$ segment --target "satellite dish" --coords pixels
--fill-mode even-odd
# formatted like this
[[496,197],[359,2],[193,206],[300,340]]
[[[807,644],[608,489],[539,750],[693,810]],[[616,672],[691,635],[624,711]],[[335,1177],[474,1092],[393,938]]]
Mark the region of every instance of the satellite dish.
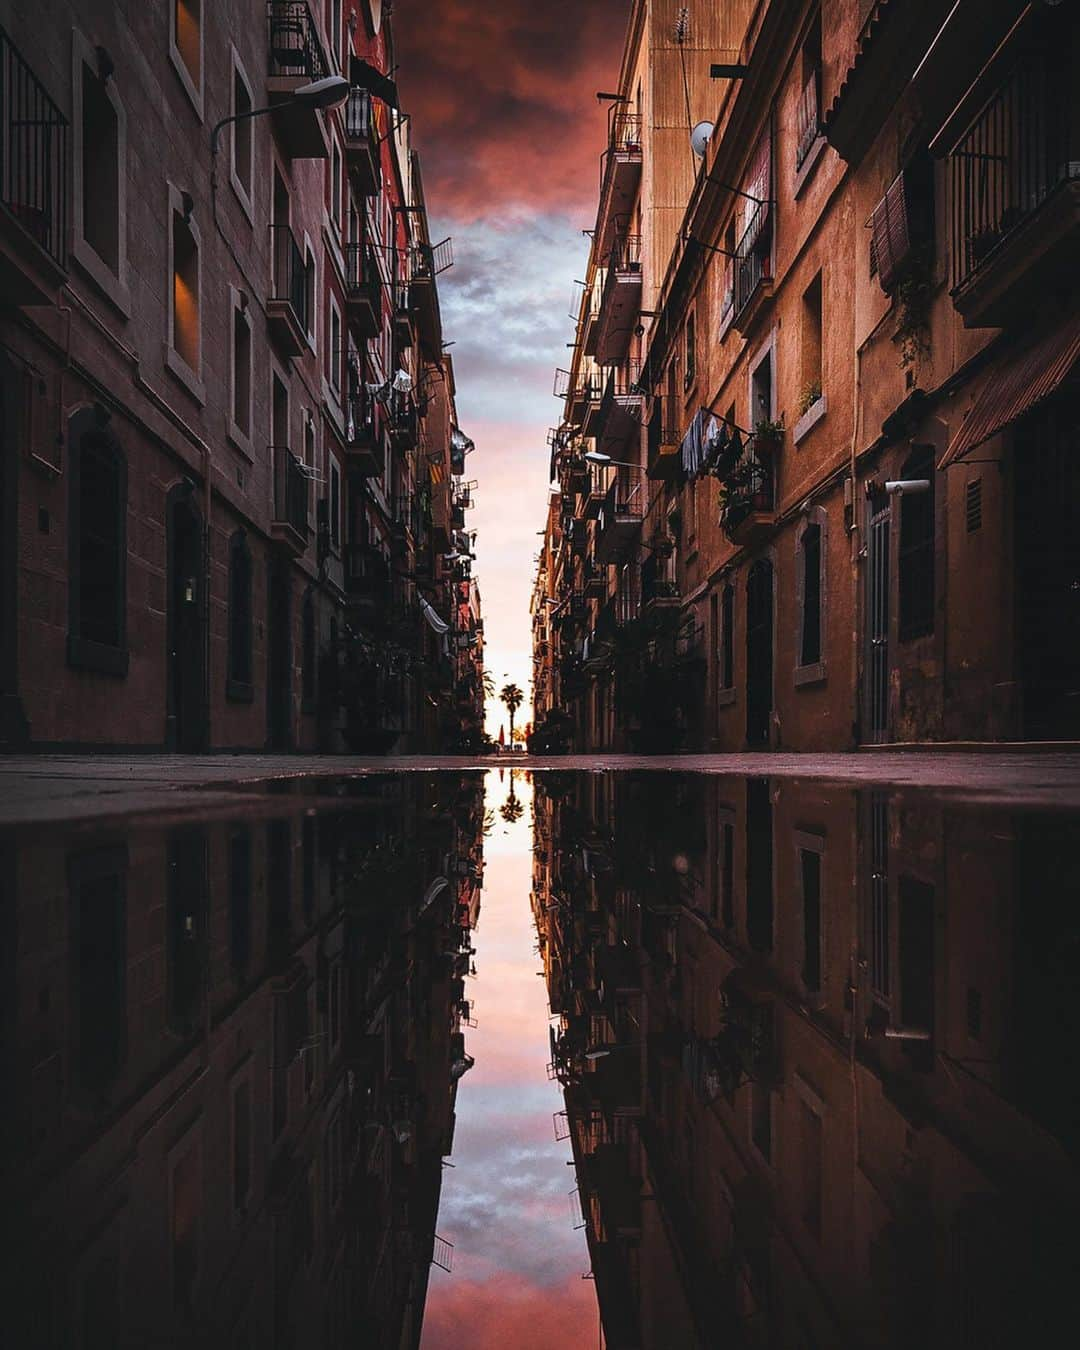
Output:
[[703,158],[709,141],[714,129],[714,123],[707,121],[702,121],[695,125],[691,131],[690,142],[694,155],[699,158]]

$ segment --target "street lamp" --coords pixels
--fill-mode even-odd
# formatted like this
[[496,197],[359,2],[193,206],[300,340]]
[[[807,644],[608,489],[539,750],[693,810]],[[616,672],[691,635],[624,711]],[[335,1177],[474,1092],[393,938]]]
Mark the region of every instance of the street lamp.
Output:
[[587,451],[583,457],[589,463],[605,467],[626,467],[632,469],[638,469],[641,465],[623,461],[616,461],[605,453],[596,451]]
[[289,98],[273,105],[249,110],[223,118],[213,126],[211,138],[211,153],[215,166],[220,133],[228,125],[276,111],[293,103],[323,109],[339,106],[346,101],[350,91],[350,81],[339,75],[331,75],[308,83],[296,89]]

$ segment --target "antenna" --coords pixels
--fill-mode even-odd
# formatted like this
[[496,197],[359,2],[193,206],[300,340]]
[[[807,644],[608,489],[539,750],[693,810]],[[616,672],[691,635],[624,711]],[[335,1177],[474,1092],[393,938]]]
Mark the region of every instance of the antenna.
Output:
[[707,121],[701,121],[696,124],[691,131],[690,140],[691,149],[696,157],[700,159],[704,157],[708,144],[714,129],[714,123]]

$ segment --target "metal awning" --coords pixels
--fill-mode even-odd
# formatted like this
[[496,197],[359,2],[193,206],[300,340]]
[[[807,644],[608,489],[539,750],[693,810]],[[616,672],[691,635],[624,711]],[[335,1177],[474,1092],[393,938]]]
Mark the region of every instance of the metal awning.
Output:
[[985,377],[971,408],[940,461],[939,468],[944,468],[976,448],[1027,413],[1057,390],[1080,360],[1080,315],[1076,315],[1040,338],[1000,366],[992,368]]

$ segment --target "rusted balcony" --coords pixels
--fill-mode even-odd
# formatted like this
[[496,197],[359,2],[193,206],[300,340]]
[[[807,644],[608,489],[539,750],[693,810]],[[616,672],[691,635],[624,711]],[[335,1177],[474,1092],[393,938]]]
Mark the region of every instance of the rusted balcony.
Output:
[[373,337],[379,330],[382,320],[383,286],[376,255],[372,247],[357,243],[346,245],[345,253],[346,275],[346,309],[348,321],[356,334],[363,340]]
[[619,469],[609,487],[597,521],[595,555],[598,562],[609,563],[622,558],[638,539],[647,503],[647,482],[639,470]]
[[585,520],[595,520],[599,518],[606,496],[606,490],[602,481],[603,470],[596,466],[591,464],[588,486],[584,499],[582,514]]
[[299,356],[307,349],[308,313],[308,278],[304,258],[288,225],[271,226],[273,258],[273,282],[272,293],[267,302],[267,315],[271,336],[283,354],[294,358]]
[[601,176],[600,200],[595,236],[600,255],[606,253],[612,248],[617,230],[630,217],[639,188],[643,166],[642,121],[640,114],[617,111],[611,117],[608,147],[604,155]]
[[607,257],[607,271],[597,328],[596,359],[600,365],[616,365],[625,358],[640,309],[642,286],[642,241],[639,235],[621,235],[616,238]]
[[367,627],[372,628],[388,620],[390,610],[391,578],[389,564],[381,552],[371,544],[350,544],[345,551],[345,582],[350,611]]
[[762,200],[754,208],[737,248],[733,269],[734,273],[733,324],[738,331],[745,334],[755,321],[772,292],[772,236],[773,230],[771,204]]
[[388,432],[392,446],[403,451],[414,449],[418,443],[419,427],[418,410],[412,394],[395,392],[391,396],[387,422]]
[[603,599],[606,595],[608,582],[607,568],[599,565],[590,558],[586,557],[581,573],[583,594],[589,598]]
[[442,332],[441,317],[436,280],[437,276],[454,264],[452,240],[448,238],[435,245],[423,243],[413,247],[410,262],[410,300],[418,339],[431,351],[441,350]]
[[1074,268],[1080,244],[1080,132],[1075,115],[1075,83],[1070,77],[1068,51],[1043,49],[1014,58],[1014,67],[981,108],[949,155],[952,213],[953,298],[967,328],[1002,326],[1030,305],[1032,295],[1058,290]]
[[589,357],[595,357],[601,301],[606,278],[606,270],[599,267],[591,288],[586,298],[582,319],[582,332],[581,337],[582,349]]
[[580,427],[582,435],[589,437],[594,434],[603,388],[599,374],[579,374],[567,391],[568,420],[572,425]]
[[375,123],[371,94],[366,89],[352,88],[344,107],[344,144],[346,161],[350,178],[358,193],[366,196],[378,193],[382,181],[379,139]]
[[649,478],[656,481],[672,481],[680,476],[682,467],[681,458],[682,432],[676,420],[677,412],[675,401],[667,396],[658,396],[654,401],[653,414],[649,422],[648,433],[647,473]]
[[745,547],[757,542],[771,533],[776,521],[775,502],[775,476],[771,462],[756,457],[752,450],[747,450],[724,480],[721,491],[720,523],[729,540],[734,544]]
[[274,511],[271,526],[271,537],[296,557],[304,552],[308,544],[310,484],[309,478],[300,460],[285,446],[270,446],[270,454],[274,469]]
[[377,477],[384,472],[386,460],[385,447],[378,404],[375,398],[364,388],[347,396],[345,408],[346,436],[346,449],[349,466],[362,476]]
[[415,339],[413,308],[409,283],[397,280],[392,287],[394,335],[399,351],[411,348]]
[[654,552],[643,563],[641,569],[641,587],[643,612],[655,622],[680,613],[682,603],[678,585],[669,560]]
[[610,372],[600,404],[594,432],[598,451],[614,458],[621,458],[630,440],[640,433],[642,400],[637,384],[639,369],[639,362],[628,362]]
[[49,303],[66,277],[68,162],[68,123],[59,109],[0,26],[0,298],[17,306]]
[[330,73],[314,19],[305,0],[268,0],[268,74],[267,87],[270,105],[274,107],[273,120],[276,135],[283,149],[293,158],[327,158],[329,154],[328,136],[321,111],[309,103],[292,100],[297,89]]

